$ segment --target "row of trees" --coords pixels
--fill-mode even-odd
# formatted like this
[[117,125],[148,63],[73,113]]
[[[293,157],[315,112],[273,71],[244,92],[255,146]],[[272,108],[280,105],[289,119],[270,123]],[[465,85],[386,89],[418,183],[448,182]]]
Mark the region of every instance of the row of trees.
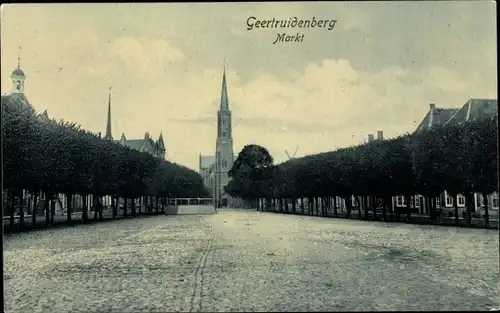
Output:
[[[42,191],[48,200],[53,200],[57,194],[66,194],[68,201],[68,220],[71,220],[71,200],[74,195],[80,195],[84,198],[83,219],[86,220],[87,195],[93,195],[93,206],[102,218],[102,197],[111,196],[115,199],[134,199],[145,196],[156,201],[170,197],[206,197],[208,193],[199,174],[183,166],[156,158],[147,153],[131,149],[110,140],[102,139],[99,135],[83,129],[74,123],[49,119],[46,113],[39,116],[23,96],[1,96],[2,114],[3,174],[3,190],[8,192],[10,209],[14,210],[13,202],[15,197],[20,197],[25,189],[36,196]],[[21,202],[20,220],[24,216]],[[45,207],[48,222],[49,208]],[[10,221],[13,223],[13,213]],[[44,202],[48,206],[49,201]]]
[[[469,226],[475,192],[487,196],[498,189],[497,154],[497,120],[485,120],[434,128],[424,132],[404,135],[391,140],[373,141],[365,144],[290,160],[278,165],[273,165],[273,159],[265,148],[255,145],[246,146],[236,160],[230,173],[232,180],[225,190],[233,196],[255,201],[266,209],[276,206],[275,202],[286,211],[289,201],[295,211],[296,200],[305,198],[310,208],[319,210],[321,205],[322,212],[333,206],[336,215],[337,206],[334,202],[337,197],[344,199],[347,207],[347,215],[351,214],[351,196],[355,197],[359,207],[363,207],[367,218],[369,209],[375,212],[377,206],[381,206],[383,217],[388,210],[393,219],[392,196],[403,195],[407,201],[407,218],[411,219],[409,198],[416,194],[423,195],[432,220],[437,220],[436,199],[446,190],[454,198],[456,224],[459,216],[456,195],[461,194],[465,196]],[[488,224],[488,202],[485,196],[485,219]]]

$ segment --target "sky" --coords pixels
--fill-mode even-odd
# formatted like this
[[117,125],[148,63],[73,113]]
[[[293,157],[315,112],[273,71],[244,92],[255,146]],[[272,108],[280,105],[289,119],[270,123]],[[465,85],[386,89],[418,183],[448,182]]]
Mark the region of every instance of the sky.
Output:
[[[19,54],[21,68],[26,73],[25,94],[38,112],[48,111],[49,116],[74,122],[94,132],[105,132],[109,87],[112,95],[112,134],[117,140],[123,132],[128,139],[143,138],[146,131],[156,139],[162,131],[167,149],[167,159],[198,170],[199,154],[214,155],[216,139],[216,115],[220,102],[223,65],[225,60],[229,101],[232,114],[234,151],[236,155],[246,144],[258,144],[268,149],[277,163],[287,160],[286,149],[291,155],[298,146],[297,157],[359,144],[370,134],[382,129],[387,139],[415,130],[433,102],[440,108],[459,108],[470,98],[497,98],[496,47],[496,7],[494,2],[485,1],[429,2],[410,2],[168,3],[144,4],[11,4],[1,6],[1,94],[10,94],[12,88],[9,76],[16,67]],[[335,28],[255,28],[248,30],[247,21],[251,16],[259,20],[288,20],[295,17],[300,20],[336,20]],[[302,36],[302,42],[274,42],[281,33]]]

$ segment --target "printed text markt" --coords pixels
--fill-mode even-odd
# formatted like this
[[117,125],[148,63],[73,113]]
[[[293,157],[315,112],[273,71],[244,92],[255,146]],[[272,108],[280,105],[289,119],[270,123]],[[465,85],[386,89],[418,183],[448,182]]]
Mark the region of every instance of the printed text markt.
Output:
[[[288,20],[280,20],[275,18],[264,20],[260,20],[253,16],[252,16],[247,19],[247,30],[252,30],[255,28],[267,28],[265,29],[274,28],[322,28],[326,29],[330,31],[334,30],[337,20],[317,19],[314,17],[310,19],[303,20],[296,17],[289,18]],[[273,44],[284,42],[303,42],[305,34],[298,32],[295,34],[288,34],[284,32],[282,33],[277,33],[277,36]]]

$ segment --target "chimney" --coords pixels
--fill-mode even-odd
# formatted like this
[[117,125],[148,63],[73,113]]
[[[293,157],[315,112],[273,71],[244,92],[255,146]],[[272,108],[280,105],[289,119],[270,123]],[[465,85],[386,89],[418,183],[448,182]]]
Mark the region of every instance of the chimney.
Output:
[[149,132],[146,132],[145,135],[144,139],[145,137],[145,140],[148,140],[150,137]]
[[368,142],[372,142],[374,139],[374,135],[372,134],[368,134]]
[[435,103],[432,102],[429,104],[430,110],[434,110],[435,108]]
[[377,131],[377,140],[383,140],[383,131]]

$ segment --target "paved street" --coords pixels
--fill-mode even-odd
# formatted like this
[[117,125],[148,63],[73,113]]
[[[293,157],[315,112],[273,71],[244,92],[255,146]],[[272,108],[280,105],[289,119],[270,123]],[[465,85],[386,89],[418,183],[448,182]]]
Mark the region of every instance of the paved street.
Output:
[[482,310],[500,306],[498,271],[498,236],[496,231],[489,230],[378,223],[222,209],[217,215],[191,216],[157,216],[7,235],[4,244],[5,312],[154,312],[177,311],[310,311],[379,310]]

